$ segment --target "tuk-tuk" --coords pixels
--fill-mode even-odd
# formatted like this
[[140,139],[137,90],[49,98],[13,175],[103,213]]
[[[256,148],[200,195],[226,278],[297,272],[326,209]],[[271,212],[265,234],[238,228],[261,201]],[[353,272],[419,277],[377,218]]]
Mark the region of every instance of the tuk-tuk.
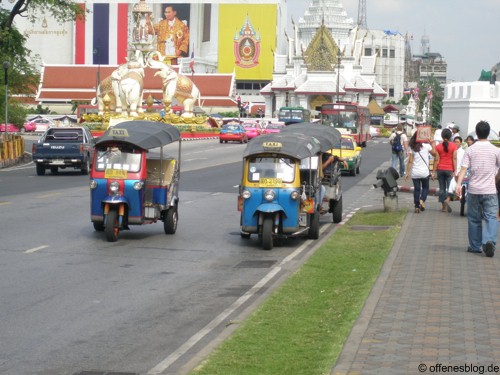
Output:
[[[339,223],[342,219],[342,197],[341,178],[342,174],[341,167],[341,163],[337,162],[324,169],[321,167],[320,173],[322,189],[324,193],[322,199],[320,211],[332,213],[333,223]],[[289,125],[280,133],[295,133],[315,137],[320,143],[321,160],[323,160],[323,155],[327,153],[327,157],[331,155],[330,150],[339,147],[341,140],[341,133],[336,129],[330,126],[311,123],[301,123]]]
[[270,134],[260,136],[250,141],[243,153],[243,163],[242,182],[240,186],[238,200],[238,208],[241,213],[241,238],[248,238],[253,234],[257,234],[261,240],[263,249],[270,251],[273,247],[273,240],[302,235],[306,235],[312,239],[317,239],[319,235],[320,215],[318,202],[320,190],[319,177],[319,158],[320,146],[317,138],[295,134]]
[[178,217],[178,188],[180,168],[181,136],[179,130],[174,126],[159,122],[139,120],[123,122],[109,129],[96,143],[90,178],[91,202],[91,220],[96,231],[105,232],[107,240],[111,242],[117,241],[120,230],[128,230],[130,225],[138,225],[154,223],[159,220],[163,221],[165,234],[172,234],[176,232]]

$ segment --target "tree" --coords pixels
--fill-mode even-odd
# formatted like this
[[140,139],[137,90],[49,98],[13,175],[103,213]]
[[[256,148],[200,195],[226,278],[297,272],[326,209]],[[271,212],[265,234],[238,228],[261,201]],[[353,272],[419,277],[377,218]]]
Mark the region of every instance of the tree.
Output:
[[[11,67],[7,70],[8,78],[9,100],[8,109],[12,115],[19,114],[17,117],[21,118],[19,102],[13,103],[17,100],[13,98],[25,95],[32,95],[37,89],[39,81],[39,60],[25,46],[27,37],[20,33],[14,25],[14,19],[17,17],[26,17],[33,22],[40,12],[49,14],[59,22],[63,22],[76,19],[85,16],[85,9],[71,0],[18,0],[14,2],[11,12],[4,9],[0,9],[0,62],[9,62]],[[2,88],[5,93],[5,75],[1,74],[0,83]],[[5,113],[0,111],[3,120],[5,117]],[[9,122],[15,122],[10,120],[16,118],[9,116]]]

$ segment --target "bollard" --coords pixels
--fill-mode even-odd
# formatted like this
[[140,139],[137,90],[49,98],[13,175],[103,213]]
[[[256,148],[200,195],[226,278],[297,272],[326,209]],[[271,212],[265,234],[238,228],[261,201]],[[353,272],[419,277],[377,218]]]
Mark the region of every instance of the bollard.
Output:
[[398,203],[398,199],[397,195],[389,195],[383,197],[384,211],[385,212],[392,212],[397,211],[399,210]]

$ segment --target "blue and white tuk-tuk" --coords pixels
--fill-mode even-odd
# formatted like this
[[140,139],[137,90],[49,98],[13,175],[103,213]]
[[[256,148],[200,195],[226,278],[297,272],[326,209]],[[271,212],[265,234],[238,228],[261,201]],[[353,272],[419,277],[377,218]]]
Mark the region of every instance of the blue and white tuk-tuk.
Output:
[[238,208],[241,213],[241,238],[248,238],[253,234],[257,234],[261,240],[263,249],[268,250],[273,249],[273,240],[296,236],[305,235],[312,239],[317,239],[319,235],[319,221],[320,215],[318,202],[320,190],[319,176],[320,164],[319,158],[320,146],[319,142],[315,137],[293,134],[271,134],[260,136],[252,140],[244,150],[242,180],[239,191]]
[[91,220],[97,232],[104,231],[109,242],[117,241],[120,230],[128,230],[130,225],[138,225],[154,223],[159,220],[163,221],[165,234],[174,234],[177,228],[178,216],[178,189],[180,170],[181,134],[176,127],[160,122],[139,120],[123,122],[109,129],[96,143],[90,179],[91,203]]

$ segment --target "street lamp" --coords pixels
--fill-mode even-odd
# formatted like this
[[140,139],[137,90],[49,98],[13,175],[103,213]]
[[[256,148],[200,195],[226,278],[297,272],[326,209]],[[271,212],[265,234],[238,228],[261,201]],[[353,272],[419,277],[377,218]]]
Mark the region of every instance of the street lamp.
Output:
[[339,102],[340,88],[340,72],[341,56],[342,58],[340,47],[340,39],[339,41],[337,55],[337,103]]
[[5,139],[7,138],[8,124],[8,70],[10,67],[10,62],[6,61],[3,62],[3,67],[5,75]]

